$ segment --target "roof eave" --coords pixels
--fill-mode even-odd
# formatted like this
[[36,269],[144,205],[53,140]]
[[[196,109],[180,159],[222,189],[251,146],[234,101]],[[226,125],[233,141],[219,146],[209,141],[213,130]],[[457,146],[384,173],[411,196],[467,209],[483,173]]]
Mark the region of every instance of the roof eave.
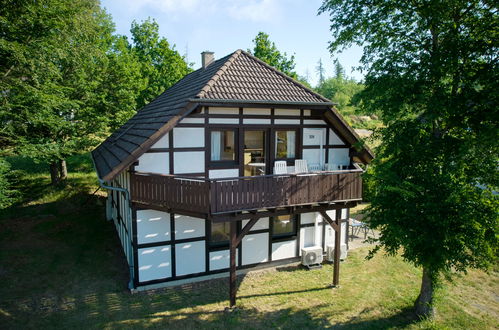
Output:
[[[102,180],[108,182],[112,181],[117,175],[127,168],[141,156],[155,143],[162,137],[166,134],[183,118],[195,109],[199,104],[194,102],[195,103],[188,102],[179,113],[180,114],[174,116],[144,142],[127,157],[118,165],[113,168],[110,172],[105,175],[103,175],[97,171],[98,177]],[[94,156],[92,153],[92,159]]]
[[264,100],[252,100],[230,99],[214,99],[194,98],[189,99],[190,102],[205,103],[218,103],[218,104],[222,103],[233,104],[237,103],[244,104],[255,104],[262,105],[260,104],[279,105],[287,105],[320,106],[330,107],[333,106],[338,105],[338,103],[330,102],[315,102],[293,101],[286,101]]

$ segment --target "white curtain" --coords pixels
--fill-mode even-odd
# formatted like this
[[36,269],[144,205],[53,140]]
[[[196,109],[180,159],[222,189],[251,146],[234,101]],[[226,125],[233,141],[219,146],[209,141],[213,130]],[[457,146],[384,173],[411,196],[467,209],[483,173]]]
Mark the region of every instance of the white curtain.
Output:
[[221,132],[219,131],[212,131],[211,134],[211,160],[214,161],[220,160],[221,152]]
[[287,158],[295,158],[295,156],[296,136],[295,131],[287,131]]

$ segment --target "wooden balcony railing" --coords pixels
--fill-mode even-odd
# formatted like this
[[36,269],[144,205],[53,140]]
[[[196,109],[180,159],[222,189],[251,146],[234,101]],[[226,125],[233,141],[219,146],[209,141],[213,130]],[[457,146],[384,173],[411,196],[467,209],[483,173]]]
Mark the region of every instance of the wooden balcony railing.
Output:
[[315,203],[362,200],[362,190],[361,169],[357,169],[328,172],[321,172],[293,175],[272,175],[214,179],[210,179],[140,173],[132,173],[131,188],[131,197],[132,201],[142,204],[162,207],[174,210],[192,212],[212,215],[238,211],[263,209],[314,204]]

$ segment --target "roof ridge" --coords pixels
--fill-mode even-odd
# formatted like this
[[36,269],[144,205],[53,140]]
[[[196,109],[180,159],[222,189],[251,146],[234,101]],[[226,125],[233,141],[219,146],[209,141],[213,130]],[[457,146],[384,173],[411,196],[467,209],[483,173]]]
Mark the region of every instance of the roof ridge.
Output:
[[240,48],[233,53],[231,54],[229,59],[227,59],[225,63],[217,70],[212,77],[199,92],[195,97],[198,98],[203,98],[209,91],[212,87],[228,69],[233,62],[234,62],[243,51]]
[[333,103],[332,101],[328,99],[307,87],[279,70],[265,62],[253,55],[243,50],[239,49],[238,51],[240,51],[245,55],[258,62],[268,68],[272,70],[297,86],[302,88],[306,90],[307,92],[311,93],[315,96],[327,102],[329,102]]

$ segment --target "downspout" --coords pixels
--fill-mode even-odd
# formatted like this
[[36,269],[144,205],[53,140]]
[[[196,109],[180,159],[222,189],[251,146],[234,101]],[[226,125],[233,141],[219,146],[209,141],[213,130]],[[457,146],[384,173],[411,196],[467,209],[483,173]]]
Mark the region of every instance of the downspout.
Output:
[[[130,220],[129,236],[129,240],[127,241],[128,247],[129,252],[127,257],[129,266],[129,271],[130,279],[128,284],[128,288],[133,291],[134,287],[134,268],[133,255],[132,236],[131,234],[133,230],[130,202],[130,194],[128,190],[124,188],[110,186],[103,180],[97,177],[99,184],[102,188],[119,192],[124,193],[125,198],[125,202],[128,207],[126,207],[126,218]],[[96,171],[95,162],[93,162],[94,169]],[[93,161],[93,156],[91,160]]]

